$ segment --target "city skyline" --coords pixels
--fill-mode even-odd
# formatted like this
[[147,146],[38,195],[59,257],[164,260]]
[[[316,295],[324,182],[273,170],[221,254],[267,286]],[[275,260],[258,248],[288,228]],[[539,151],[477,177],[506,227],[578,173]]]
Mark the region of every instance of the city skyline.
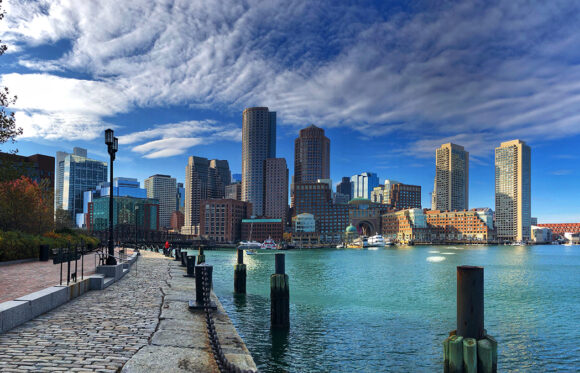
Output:
[[[96,160],[108,161],[101,132],[110,125],[121,140],[114,173],[144,179],[156,173],[169,174],[184,182],[183,166],[190,155],[229,160],[232,172],[241,173],[241,110],[259,104],[277,112],[277,155],[286,159],[290,175],[294,174],[293,142],[300,129],[312,124],[322,128],[331,140],[331,178],[336,186],[342,176],[351,176],[367,170],[378,173],[380,180],[391,179],[422,187],[422,206],[430,206],[435,148],[448,141],[463,145],[470,154],[469,207],[494,207],[494,149],[502,142],[520,138],[532,147],[532,214],[544,222],[580,221],[580,198],[565,198],[576,193],[580,179],[577,163],[580,158],[575,144],[580,140],[575,84],[580,78],[577,61],[580,39],[576,20],[580,7],[569,2],[547,10],[548,5],[452,4],[441,6],[364,4],[356,9],[367,22],[355,22],[342,7],[323,2],[312,8],[295,3],[296,13],[250,4],[245,8],[198,9],[193,3],[180,11],[192,19],[207,19],[207,35],[188,31],[188,18],[166,13],[170,11],[143,4],[139,6],[156,21],[154,34],[142,28],[136,15],[121,4],[107,4],[108,15],[99,15],[95,22],[82,22],[95,14],[90,6],[72,5],[72,10],[57,1],[46,4],[5,4],[7,15],[0,28],[9,51],[2,58],[2,83],[20,98],[15,105],[17,124],[25,129],[17,144],[21,155],[53,154],[76,146],[87,148]],[[101,16],[106,16],[111,27],[105,36],[96,26]],[[287,39],[280,39],[267,30],[279,28]],[[131,35],[117,25],[134,25]],[[185,50],[187,45],[197,46],[184,54],[170,51]],[[100,44],[99,53],[91,52],[90,44]],[[210,42],[224,36],[225,44]],[[467,25],[476,23],[481,26],[476,31]],[[553,193],[553,183],[558,184],[559,193]],[[14,148],[4,143],[2,151]]]

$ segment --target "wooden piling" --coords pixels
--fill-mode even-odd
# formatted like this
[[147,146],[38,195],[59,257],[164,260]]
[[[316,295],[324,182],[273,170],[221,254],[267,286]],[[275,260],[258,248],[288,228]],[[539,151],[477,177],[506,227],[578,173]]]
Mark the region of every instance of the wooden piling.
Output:
[[477,341],[473,338],[464,338],[463,343],[463,364],[465,373],[477,373]]
[[449,373],[463,373],[463,337],[456,335],[449,337]]
[[238,294],[246,294],[246,277],[247,275],[246,270],[246,266],[243,262],[243,250],[238,248],[237,253],[237,263],[234,270],[234,292]]
[[271,275],[270,279],[271,295],[271,328],[276,329],[287,329],[290,327],[289,314],[289,279],[288,275],[284,273],[285,269],[285,254],[275,254],[276,269],[276,273]]
[[467,338],[474,338],[477,340],[484,338],[484,292],[483,288],[484,282],[483,271],[483,267],[469,266],[457,266],[457,335]]
[[477,358],[478,372],[484,372],[497,373],[497,344],[492,337],[487,336],[486,338],[477,341]]

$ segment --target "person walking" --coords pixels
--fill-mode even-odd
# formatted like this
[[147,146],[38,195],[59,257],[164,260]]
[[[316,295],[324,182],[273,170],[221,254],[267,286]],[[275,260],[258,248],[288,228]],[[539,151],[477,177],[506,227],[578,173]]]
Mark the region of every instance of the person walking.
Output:
[[170,245],[168,241],[166,241],[165,246],[164,255],[167,256],[169,252],[169,249]]

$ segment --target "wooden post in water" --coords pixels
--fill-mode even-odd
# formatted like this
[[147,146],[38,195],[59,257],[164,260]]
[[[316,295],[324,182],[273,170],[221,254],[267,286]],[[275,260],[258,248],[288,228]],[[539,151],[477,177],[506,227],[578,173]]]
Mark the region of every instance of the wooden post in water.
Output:
[[484,328],[484,267],[468,266],[457,266],[457,329],[451,332],[449,337],[443,342],[444,348],[444,372],[487,373],[497,373],[497,343],[493,337],[488,335]]
[[246,294],[246,266],[243,262],[243,257],[244,253],[243,249],[237,249],[237,264],[235,265],[234,276],[234,292],[238,294]]
[[204,263],[205,263],[205,258],[204,251],[202,246],[199,246],[198,262],[197,263],[198,265]]
[[285,254],[279,253],[275,255],[275,274],[272,274],[270,278],[271,292],[271,328],[280,329],[289,329],[290,325],[289,316],[289,278],[287,274],[285,274]]

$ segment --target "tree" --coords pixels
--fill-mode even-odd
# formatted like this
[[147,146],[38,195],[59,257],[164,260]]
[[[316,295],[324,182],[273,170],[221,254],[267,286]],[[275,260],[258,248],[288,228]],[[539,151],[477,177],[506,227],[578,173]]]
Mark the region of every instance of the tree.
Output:
[[24,175],[17,179],[0,183],[0,229],[5,231],[16,230],[33,234],[41,234],[53,229],[52,199],[51,190],[47,181],[37,183]]
[[55,212],[55,228],[57,231],[73,227],[73,222],[71,214],[71,212],[67,210],[61,209],[57,209]]
[[[15,116],[14,112],[10,111],[7,109],[9,105],[13,105],[16,101],[17,97],[15,96],[11,97],[8,87],[0,87],[0,144],[10,141],[14,143],[16,137],[22,134],[22,128],[16,126]],[[0,39],[0,56],[4,54],[8,47],[4,44],[2,44]],[[0,21],[4,18],[5,14],[2,8],[2,0],[0,0]]]

